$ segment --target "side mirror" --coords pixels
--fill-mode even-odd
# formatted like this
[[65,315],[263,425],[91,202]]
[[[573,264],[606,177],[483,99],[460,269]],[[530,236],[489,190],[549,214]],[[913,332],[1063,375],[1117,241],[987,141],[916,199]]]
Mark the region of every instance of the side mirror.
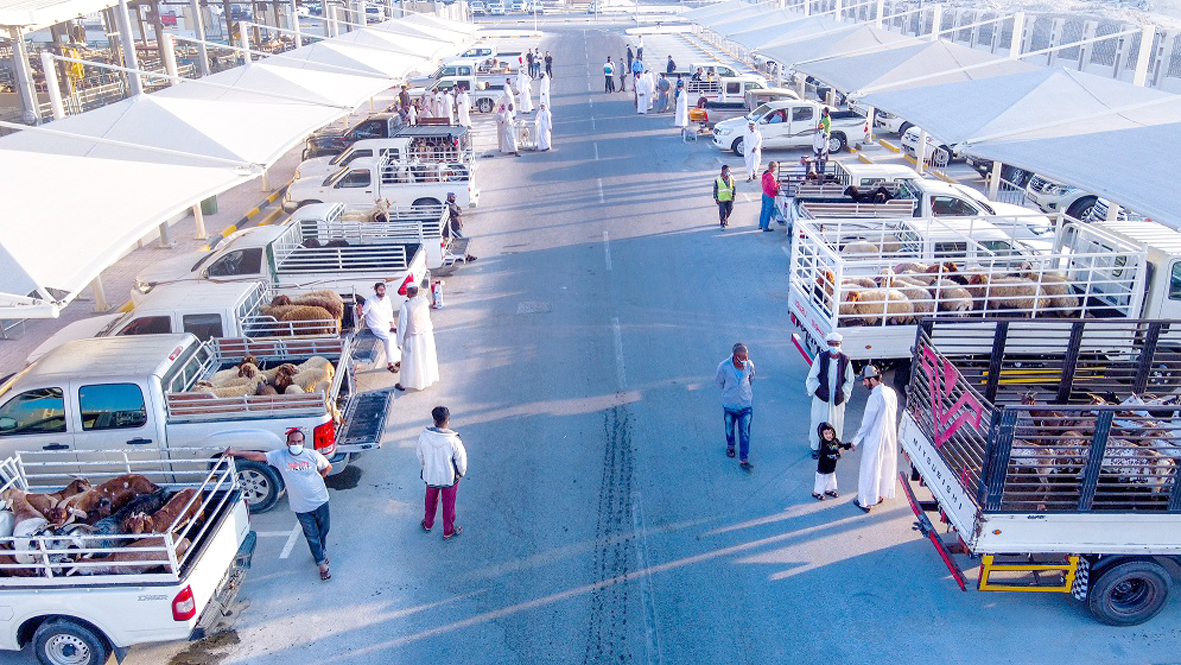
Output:
[[0,432],[6,432],[15,430],[18,424],[15,418],[8,417],[0,417]]

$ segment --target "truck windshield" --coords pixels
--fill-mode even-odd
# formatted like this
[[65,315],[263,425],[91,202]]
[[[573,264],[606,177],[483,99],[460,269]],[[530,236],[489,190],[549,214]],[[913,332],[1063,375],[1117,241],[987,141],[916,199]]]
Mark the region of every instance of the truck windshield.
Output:
[[770,110],[770,105],[764,103],[757,107],[746,116],[747,119],[757,121]]
[[183,392],[187,391],[200,379],[207,368],[212,362],[212,354],[207,344],[191,344],[173,364],[165,374],[161,381],[163,389],[169,393]]

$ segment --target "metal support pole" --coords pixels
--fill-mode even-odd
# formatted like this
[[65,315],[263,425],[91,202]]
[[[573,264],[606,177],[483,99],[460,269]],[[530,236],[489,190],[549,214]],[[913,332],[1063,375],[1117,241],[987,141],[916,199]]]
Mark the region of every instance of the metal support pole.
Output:
[[[1063,30],[1065,21],[1062,19],[1053,19],[1051,26],[1051,31],[1049,41],[1049,47],[1057,46],[1062,40]],[[1060,54],[1056,51],[1049,51],[1046,55],[1046,66],[1052,66],[1055,60]]]
[[55,60],[52,54],[47,50],[42,50],[40,56],[44,77],[54,120],[60,120],[66,117]]
[[163,222],[159,226],[160,243],[161,247],[170,249],[176,246],[171,238],[171,234],[168,222]]
[[1084,71],[1089,61],[1094,44],[1093,40],[1096,34],[1098,23],[1095,21],[1085,21],[1084,23],[1082,39],[1083,43],[1079,45],[1079,56],[1077,70]]
[[[133,36],[127,0],[119,0],[115,13],[118,24],[120,43],[124,58],[124,66],[129,69],[136,70],[140,69]],[[137,73],[128,73],[129,84],[132,95],[143,94],[142,78]]]
[[196,234],[195,237],[196,240],[206,240],[208,237],[207,231],[205,225],[204,215],[200,203],[191,207],[195,223]]
[[1120,207],[1115,201],[1108,201],[1108,206],[1105,221],[1117,221]]
[[875,115],[876,109],[872,106],[868,106],[866,113],[866,117],[868,129],[868,135],[866,141],[867,143],[872,144],[875,140],[874,132],[875,120]]
[[[367,25],[367,21],[366,4],[365,0],[356,0],[353,4],[353,9],[355,16],[352,22],[363,26]],[[361,28],[355,28],[351,26],[347,30],[352,31]]]
[[937,41],[939,38],[939,34],[942,28],[942,14],[943,6],[940,4],[935,4],[932,8],[932,29],[929,36],[932,41]]
[[326,20],[325,29],[325,34],[327,38],[332,38],[337,36],[337,15],[338,5],[332,5],[324,4],[323,9]]
[[994,201],[998,199],[999,192],[1002,176],[1002,170],[1003,164],[999,161],[993,161],[991,168],[990,174],[988,194],[988,198]]
[[249,63],[253,60],[250,51],[249,28],[250,27],[247,21],[239,21],[239,28],[240,38],[243,50],[242,53],[246,64]]
[[12,57],[15,81],[21,102],[23,111],[22,119],[29,124],[35,124],[41,121],[38,101],[30,66],[27,48],[21,30],[15,26],[9,29],[10,40],[12,47]]
[[197,45],[199,64],[199,70],[202,76],[208,76],[211,72],[206,44],[204,43],[206,40],[203,17],[201,13],[200,0],[190,0],[190,5],[194,18],[194,36],[198,41]]
[[97,313],[103,313],[109,310],[110,306],[106,297],[101,274],[93,280],[90,285],[94,299],[94,311]]
[[[1013,31],[1011,37],[1009,54],[1008,55],[1009,59],[1017,59],[1020,54],[1023,41],[1022,36],[1024,32],[1025,16],[1024,12],[1018,12],[1013,15]],[[999,25],[997,30],[999,33]]]
[[875,25],[880,28],[884,27],[883,22],[883,18],[885,14],[885,0],[877,0],[875,12]]
[[925,129],[920,129],[918,140],[918,144],[916,148],[916,169],[920,174],[925,173],[925,168],[926,146],[928,135]]
[[291,28],[294,34],[294,44],[295,48],[301,48],[303,44],[300,21],[298,10],[297,0],[291,0],[290,14],[290,22]]
[[1153,48],[1156,31],[1155,26],[1151,25],[1146,25],[1143,29],[1139,45],[1138,53],[1132,83],[1137,86],[1144,86],[1147,79],[1148,67]]
[[[172,35],[166,33],[162,35],[161,49],[161,53],[166,72],[170,76],[179,77],[178,69],[175,50],[175,42]],[[177,85],[178,81],[169,81],[170,85]]]
[[261,191],[266,192],[270,192],[269,177],[269,169],[263,169],[261,177]]

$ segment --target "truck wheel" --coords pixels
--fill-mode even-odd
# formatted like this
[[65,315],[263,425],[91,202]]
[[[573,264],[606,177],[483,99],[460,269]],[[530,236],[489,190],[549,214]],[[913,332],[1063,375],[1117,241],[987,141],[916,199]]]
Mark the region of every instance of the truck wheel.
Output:
[[834,154],[843,151],[847,144],[847,140],[844,134],[838,133],[834,133],[830,135],[828,143],[828,150],[830,154]]
[[412,205],[415,206],[438,206],[442,203],[436,199],[432,198],[421,198],[415,200]]
[[45,665],[103,665],[109,658],[111,650],[105,638],[90,627],[68,619],[58,618],[45,621],[38,628],[33,636],[34,651],[39,661]]
[[901,137],[906,133],[909,128],[913,127],[912,123],[904,121],[900,126],[897,134]]
[[1114,566],[1103,572],[1097,582],[1092,583],[1088,596],[1088,606],[1093,615],[1101,622],[1116,626],[1132,626],[1146,622],[1156,615],[1166,604],[1169,590],[1169,575],[1163,567],[1151,561],[1129,561]]
[[893,386],[898,393],[906,394],[911,377],[912,365],[910,359],[899,363],[896,367],[893,378]]
[[282,484],[278,474],[269,464],[248,460],[237,460],[237,466],[239,478],[247,504],[250,513],[261,513],[266,512],[274,508],[283,492]]
[[735,154],[740,156],[744,156],[744,151],[743,147],[744,143],[743,138],[740,137],[733,142],[732,146],[732,150]]
[[1078,220],[1085,221],[1097,201],[1096,197],[1089,196],[1083,197],[1073,203],[1067,210],[1067,214]]
[[491,100],[487,98],[483,98],[477,101],[477,108],[480,112],[485,113],[491,113],[493,108],[493,104]]
[[323,202],[316,200],[305,200],[299,202],[296,206],[296,210],[309,205],[319,204]]

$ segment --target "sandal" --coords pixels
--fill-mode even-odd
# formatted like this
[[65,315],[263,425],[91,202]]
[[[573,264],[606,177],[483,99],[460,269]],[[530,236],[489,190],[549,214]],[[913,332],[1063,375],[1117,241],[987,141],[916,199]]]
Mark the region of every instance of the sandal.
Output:
[[731,447],[729,447],[726,451],[726,455],[731,458],[735,457],[735,449]]
[[839,496],[837,492],[835,491],[826,491],[825,494],[826,495],[833,498],[837,498]]
[[426,520],[421,520],[420,524],[424,532],[429,532],[431,531],[431,527],[426,526],[425,521]]
[[445,540],[450,539],[462,533],[463,532],[463,528],[457,525],[454,532],[450,535],[444,534],[443,539]]
[[330,569],[326,568],[320,571],[320,577],[321,581],[327,581],[331,579],[332,575]]
[[744,470],[749,472],[753,470],[754,465],[750,463],[750,462],[746,460],[742,460],[740,463],[740,467]]
[[815,499],[819,501],[824,501],[825,497],[821,494],[813,493],[812,496]]

